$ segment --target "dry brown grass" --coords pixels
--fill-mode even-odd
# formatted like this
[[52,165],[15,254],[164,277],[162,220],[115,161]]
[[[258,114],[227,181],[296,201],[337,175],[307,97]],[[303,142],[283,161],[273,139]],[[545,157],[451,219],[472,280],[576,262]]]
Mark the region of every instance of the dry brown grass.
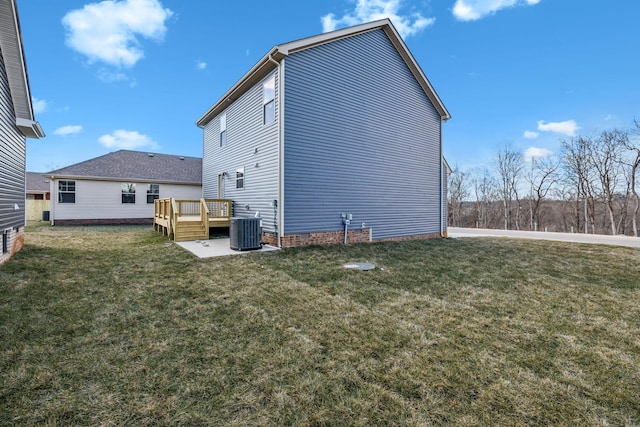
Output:
[[[640,250],[549,242],[488,239],[446,240],[307,248],[199,261],[146,228],[47,228],[30,229],[26,248],[0,270],[0,425],[634,425],[640,423],[640,285]],[[340,267],[348,261],[373,261],[379,268],[369,272],[348,271]]]

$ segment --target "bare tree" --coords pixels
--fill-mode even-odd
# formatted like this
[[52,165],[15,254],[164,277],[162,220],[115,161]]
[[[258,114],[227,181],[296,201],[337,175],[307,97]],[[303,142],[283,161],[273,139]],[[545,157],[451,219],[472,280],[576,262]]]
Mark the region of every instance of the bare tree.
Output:
[[640,197],[637,190],[637,175],[640,168],[640,122],[634,118],[632,130],[630,131],[631,137],[626,140],[625,148],[631,153],[628,165],[628,183],[635,202],[632,215],[633,236],[638,237],[638,226],[637,222],[638,218],[638,213],[640,209]]
[[620,178],[622,177],[623,151],[627,145],[628,137],[627,133],[619,129],[604,130],[598,138],[593,139],[588,148],[589,160],[593,168],[597,173],[601,188],[603,200],[607,210],[612,234],[616,236],[617,230],[614,209],[614,197],[619,185]]
[[[564,166],[565,178],[567,181],[571,182],[575,189],[575,193],[576,197],[575,202],[576,228],[578,232],[580,228],[581,218],[584,218],[584,233],[595,232],[594,172],[589,155],[589,149],[592,139],[579,136],[571,139],[561,141],[562,151],[562,161]],[[582,199],[584,210],[580,205]]]
[[469,198],[470,194],[470,185],[467,173],[464,172],[457,166],[449,176],[448,187],[449,194],[448,199],[449,222],[451,226],[462,226],[461,221],[463,210],[463,202]]
[[[524,164],[522,153],[514,149],[509,144],[499,148],[494,164],[500,183],[500,190],[503,206],[504,229],[508,229],[513,225],[519,230],[520,202],[518,195],[518,189],[520,177]],[[514,200],[516,203],[515,210],[513,204]]]
[[543,200],[547,195],[551,189],[556,183],[558,179],[559,162],[557,158],[553,157],[537,158],[533,157],[531,160],[531,167],[527,179],[530,185],[529,205],[530,215],[530,222],[529,226],[530,230],[537,230],[538,225],[540,225],[540,208]]
[[497,186],[494,178],[488,169],[484,168],[480,169],[479,168],[472,171],[472,175],[471,180],[473,187],[475,198],[475,226],[478,228],[489,228],[493,222],[492,213],[492,207],[497,199]]

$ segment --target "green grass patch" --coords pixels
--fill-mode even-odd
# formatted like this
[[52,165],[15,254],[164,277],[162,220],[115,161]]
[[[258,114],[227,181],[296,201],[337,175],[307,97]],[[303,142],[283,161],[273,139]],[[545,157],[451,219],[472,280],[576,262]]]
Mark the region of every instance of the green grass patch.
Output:
[[[312,247],[200,260],[146,227],[27,227],[26,247],[0,270],[0,426],[62,425],[638,425],[640,421],[640,253],[637,249],[542,241],[477,238]],[[372,262],[378,267],[369,273],[342,269],[342,265],[354,261]]]

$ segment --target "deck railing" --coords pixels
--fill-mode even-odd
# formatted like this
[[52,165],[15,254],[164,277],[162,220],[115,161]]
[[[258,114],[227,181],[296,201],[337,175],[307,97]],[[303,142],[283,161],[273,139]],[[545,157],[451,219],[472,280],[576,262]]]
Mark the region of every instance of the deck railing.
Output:
[[181,222],[194,221],[202,223],[203,230],[207,230],[211,227],[225,227],[229,226],[232,213],[232,201],[227,199],[178,200],[171,198],[159,199],[154,201],[154,229],[167,235],[171,236],[175,239],[179,226]]

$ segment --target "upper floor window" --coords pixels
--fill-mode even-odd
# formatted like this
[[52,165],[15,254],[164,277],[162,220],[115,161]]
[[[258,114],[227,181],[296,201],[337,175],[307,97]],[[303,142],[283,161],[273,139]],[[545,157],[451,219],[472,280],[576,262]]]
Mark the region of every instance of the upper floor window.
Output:
[[123,183],[121,187],[121,202],[124,204],[135,204],[135,183]]
[[275,121],[275,76],[271,76],[263,85],[263,123],[268,124]]
[[238,168],[236,171],[236,189],[244,189],[244,175],[245,171],[243,166],[242,168]]
[[226,145],[226,113],[223,113],[220,117],[220,147]]
[[75,203],[75,196],[76,186],[75,181],[66,180],[62,180],[58,182],[58,203]]
[[159,198],[159,184],[148,184],[147,189],[147,203],[150,204],[155,202],[153,201]]

